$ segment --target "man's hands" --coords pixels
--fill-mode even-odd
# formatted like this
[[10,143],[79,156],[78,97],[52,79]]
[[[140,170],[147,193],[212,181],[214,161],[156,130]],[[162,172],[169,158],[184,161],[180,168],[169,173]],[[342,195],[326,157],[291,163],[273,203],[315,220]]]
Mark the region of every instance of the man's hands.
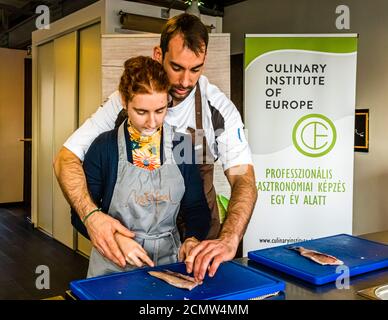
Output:
[[235,257],[239,243],[243,236],[253,211],[257,198],[257,191],[255,183],[254,169],[252,165],[239,165],[230,168],[224,172],[231,186],[231,196],[228,208],[228,213],[218,239],[202,241],[185,254],[186,269],[188,273],[194,272],[194,278],[198,281],[203,280],[207,271],[210,277],[214,276],[219,266],[222,262],[230,260]]
[[114,236],[116,232],[121,234],[126,237],[133,238],[135,234],[129,230],[122,225],[119,221],[104,213],[100,212],[95,212],[87,219],[86,223],[86,227],[92,243],[95,248],[104,256],[119,266],[124,268],[126,264],[126,260],[123,254],[118,245]]
[[115,238],[121,250],[124,255],[127,262],[132,265],[138,267],[143,267],[145,264],[151,267],[154,267],[154,263],[149,257],[143,247],[134,240],[120,234],[116,233]]
[[221,263],[233,259],[237,250],[239,242],[237,237],[232,238],[228,238],[202,241],[193,248],[186,257],[185,261],[186,265],[186,269],[188,273],[193,272],[194,277],[197,281],[201,281],[204,279],[207,269],[209,272],[209,276],[213,277]]
[[233,259],[236,253],[239,244],[237,236],[233,239],[229,238],[210,240],[206,240],[201,242],[194,237],[186,239],[180,248],[179,253],[179,261],[184,261],[186,265],[186,271],[189,273],[193,273],[194,278],[198,281],[202,281],[204,279],[207,269],[209,272],[209,276],[214,276],[220,264],[225,261]]

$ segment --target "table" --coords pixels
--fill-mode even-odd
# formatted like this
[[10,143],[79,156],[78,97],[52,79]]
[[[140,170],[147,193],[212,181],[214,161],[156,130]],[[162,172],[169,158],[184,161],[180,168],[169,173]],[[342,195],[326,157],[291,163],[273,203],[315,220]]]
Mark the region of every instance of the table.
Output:
[[[286,291],[278,296],[270,299],[301,300],[363,300],[367,299],[357,294],[357,292],[364,289],[385,284],[388,284],[388,268],[378,270],[349,278],[349,289],[337,289],[335,283],[317,286],[283,273],[262,265],[250,260],[246,257],[233,260],[243,264],[255,268],[284,281],[286,284]],[[360,235],[359,237],[378,242],[388,244],[388,231]],[[75,299],[70,290],[66,292],[66,299]]]
[[[244,257],[235,260],[241,263],[262,271],[282,280],[286,283],[286,290],[285,294],[280,295],[279,298],[283,298],[287,300],[364,300],[367,299],[357,294],[357,291],[379,285],[388,284],[388,268],[378,270],[349,278],[349,289],[337,289],[335,283],[317,286],[283,273],[262,265],[261,265]],[[388,244],[388,231],[360,235],[359,237],[378,242]]]

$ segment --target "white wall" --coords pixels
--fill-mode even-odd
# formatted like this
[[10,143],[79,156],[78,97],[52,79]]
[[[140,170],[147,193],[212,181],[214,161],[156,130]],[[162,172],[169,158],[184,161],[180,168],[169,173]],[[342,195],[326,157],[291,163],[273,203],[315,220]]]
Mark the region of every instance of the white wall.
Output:
[[[116,30],[121,28],[120,20],[118,14],[121,10],[125,12],[152,17],[161,18],[161,11],[162,7],[143,4],[134,2],[119,0],[101,0],[50,24],[50,29],[44,30],[37,30],[32,33],[32,44],[38,44],[50,40],[61,35],[99,21],[101,22],[101,34],[109,34],[116,33]],[[214,33],[222,33],[222,17],[216,17],[204,15],[201,15],[201,20],[207,25],[215,25]],[[171,9],[170,13],[170,17],[177,15],[183,12],[178,10]]]
[[[387,106],[388,96],[388,61],[387,57],[388,47],[388,1],[384,0],[367,1],[363,0],[348,0],[344,1],[332,0],[249,0],[226,8],[223,23],[224,32],[231,33],[231,53],[243,53],[244,33],[336,33],[347,32],[359,34],[357,81],[356,108],[370,108],[370,144],[369,153],[355,153],[354,186],[354,211],[353,234],[359,234],[388,230],[388,133],[387,129],[388,119],[388,110]],[[350,30],[337,30],[335,26],[336,15],[335,10],[338,4],[347,4],[350,9]]]
[[[162,7],[149,5],[138,3],[120,0],[109,0],[105,2],[106,10],[106,21],[105,28],[103,33],[107,34],[111,34],[117,32],[114,30],[122,28],[121,27],[118,14],[121,10],[125,12],[134,14],[147,16],[161,18],[161,11]],[[201,20],[207,25],[213,25],[217,28],[212,31],[218,34],[222,32],[222,17],[214,17],[205,15],[201,15]],[[170,17],[177,15],[183,12],[183,11],[171,9],[170,12]]]
[[0,151],[1,149],[0,158],[0,203],[4,203],[19,202],[23,201],[23,167],[24,143],[18,140],[24,137],[24,59],[26,56],[26,52],[22,50],[16,50],[0,48]]

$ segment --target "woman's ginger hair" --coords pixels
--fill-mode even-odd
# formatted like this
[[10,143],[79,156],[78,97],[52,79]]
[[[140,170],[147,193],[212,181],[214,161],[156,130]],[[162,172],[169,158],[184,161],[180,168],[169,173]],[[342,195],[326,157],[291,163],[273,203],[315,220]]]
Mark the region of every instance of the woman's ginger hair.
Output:
[[151,94],[154,92],[164,92],[168,93],[170,86],[167,75],[160,63],[150,57],[138,56],[127,60],[124,64],[124,69],[119,86],[119,90],[126,108],[129,102],[133,99],[136,94]]

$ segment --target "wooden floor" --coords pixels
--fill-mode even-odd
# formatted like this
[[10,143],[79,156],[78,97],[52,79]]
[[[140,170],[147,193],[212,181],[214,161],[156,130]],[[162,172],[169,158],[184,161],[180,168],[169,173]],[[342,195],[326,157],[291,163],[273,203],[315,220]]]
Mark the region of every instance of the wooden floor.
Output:
[[[69,287],[69,282],[73,280],[85,278],[89,260],[70,249],[31,226],[26,217],[26,210],[22,208],[10,208],[0,208],[0,299],[42,299],[60,295],[64,296]],[[36,273],[37,267],[41,265],[47,266],[50,274],[49,281],[50,289],[37,289],[36,282],[41,273]]]

